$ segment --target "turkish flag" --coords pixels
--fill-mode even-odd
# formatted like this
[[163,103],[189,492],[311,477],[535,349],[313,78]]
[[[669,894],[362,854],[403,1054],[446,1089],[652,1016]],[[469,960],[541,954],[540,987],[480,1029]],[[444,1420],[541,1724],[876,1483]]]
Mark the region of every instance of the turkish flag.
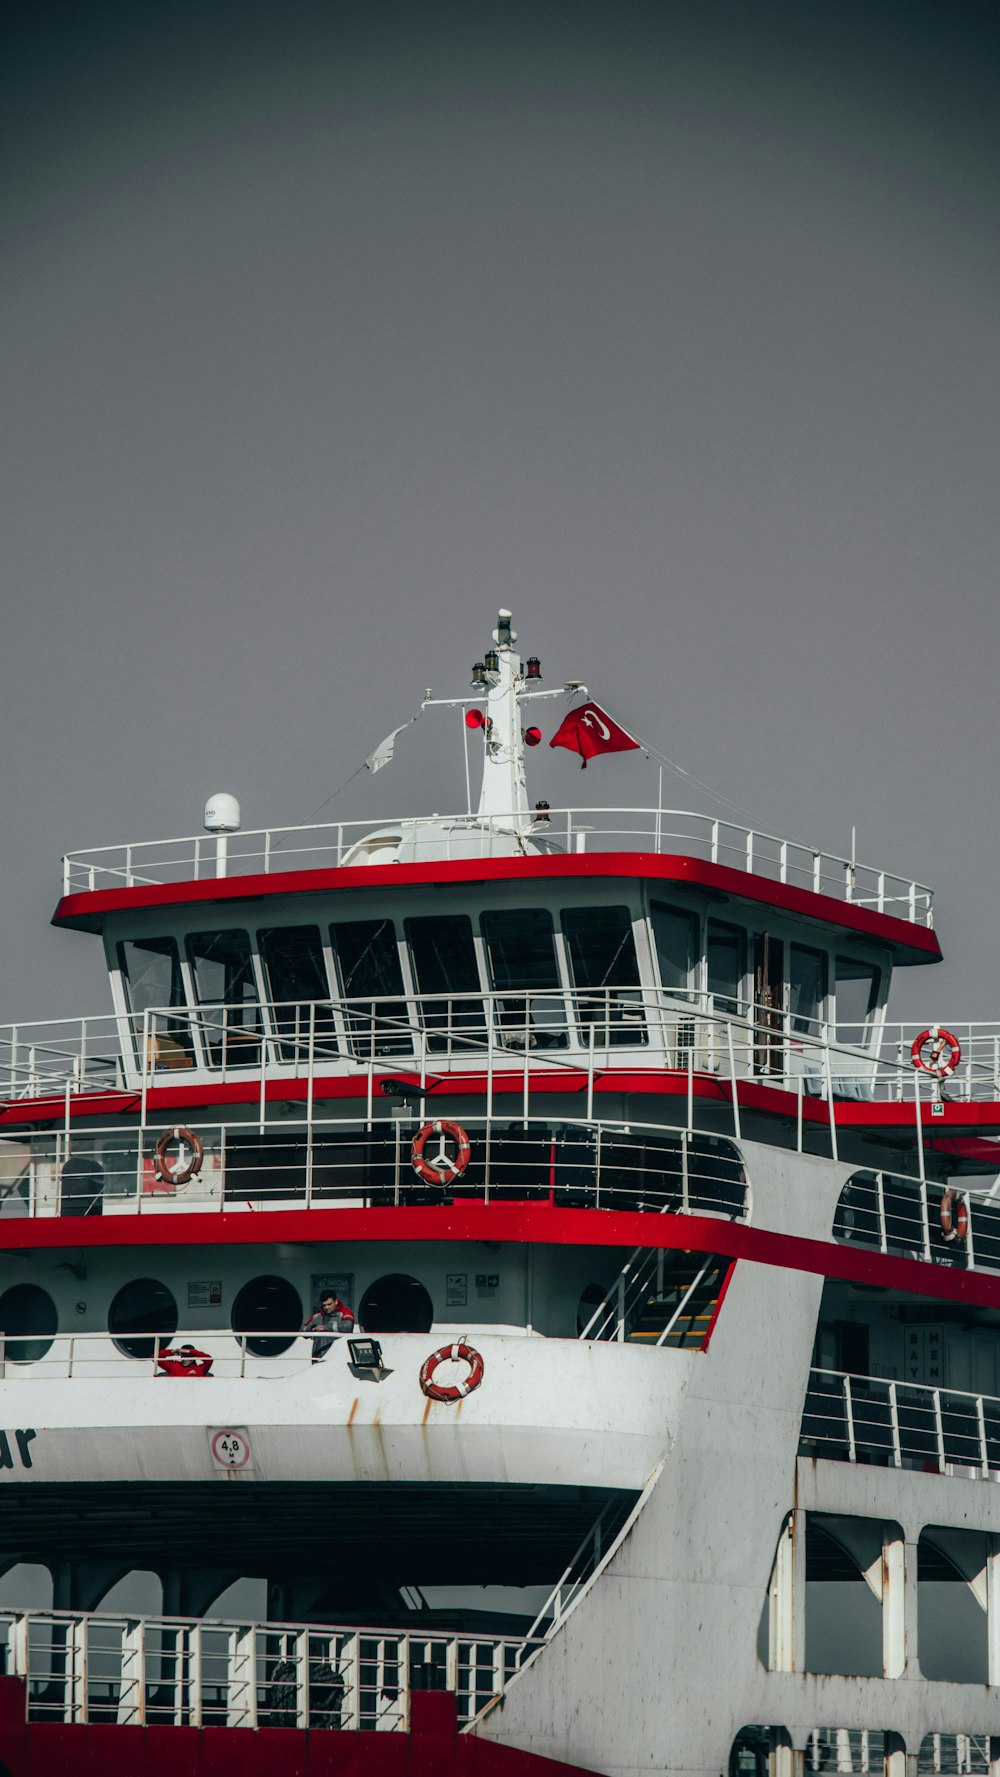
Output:
[[638,749],[640,743],[625,731],[596,703],[588,702],[569,711],[550,743],[550,747],[562,747],[581,755],[583,769],[589,759],[599,754],[619,752]]

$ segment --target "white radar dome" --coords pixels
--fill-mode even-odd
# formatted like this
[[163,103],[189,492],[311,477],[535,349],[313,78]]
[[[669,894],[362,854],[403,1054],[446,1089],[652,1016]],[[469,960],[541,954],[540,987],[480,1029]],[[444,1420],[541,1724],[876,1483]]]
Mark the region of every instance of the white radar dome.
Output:
[[210,797],[206,804],[204,814],[204,826],[207,831],[217,833],[235,832],[239,830],[241,822],[240,806],[236,797],[225,793],[219,793]]

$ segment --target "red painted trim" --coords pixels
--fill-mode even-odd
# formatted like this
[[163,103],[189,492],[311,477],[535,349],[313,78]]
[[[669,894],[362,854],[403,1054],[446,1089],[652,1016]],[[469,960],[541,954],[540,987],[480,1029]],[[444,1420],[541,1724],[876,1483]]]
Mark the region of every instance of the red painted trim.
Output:
[[705,1334],[701,1349],[707,1352],[724,1301],[737,1266],[734,1262],[728,1267],[719,1292],[710,1322]]
[[[147,1122],[195,1110],[210,1110],[236,1104],[260,1104],[259,1076],[246,1079],[150,1088],[147,1094]],[[669,1069],[611,1070],[595,1075],[594,1095],[620,1094],[683,1097],[688,1091],[686,1074]],[[913,1101],[869,1103],[849,1100],[833,1104],[837,1128],[916,1129]],[[945,1101],[943,1116],[931,1119],[926,1101],[923,1106],[924,1137],[929,1141],[931,1130],[1000,1129],[1000,1100],[979,1102]],[[798,1095],[757,1078],[737,1081],[739,1106],[791,1121],[798,1117]],[[63,1096],[38,1099],[19,1099],[0,1109],[0,1126],[11,1130],[35,1123],[62,1122],[66,1114]],[[70,1098],[71,1120],[117,1117],[140,1109],[140,1094],[92,1094]],[[567,1069],[529,1070],[529,1096],[585,1093],[588,1079],[583,1069]],[[368,1074],[318,1077],[313,1084],[313,1099],[367,1101]],[[473,1097],[485,1100],[489,1086],[486,1073],[442,1075],[428,1102]],[[270,1079],[265,1086],[265,1103],[305,1103],[310,1095],[308,1081],[301,1079]],[[712,1075],[694,1075],[693,1098],[732,1105],[731,1081]],[[524,1071],[520,1069],[493,1074],[493,1095],[524,1094]],[[374,1075],[374,1104],[386,1110],[392,1101],[382,1098],[379,1084],[384,1077],[419,1085],[419,1075],[406,1067]],[[825,1100],[804,1095],[802,1106],[803,1122],[829,1127],[829,1109]],[[477,1115],[475,1107],[466,1107],[465,1116]]]
[[163,1725],[119,1726],[112,1723],[77,1725],[25,1721],[24,1681],[0,1677],[0,1760],[13,1777],[42,1777],[42,1773],[71,1772],[74,1777],[212,1777],[391,1777],[597,1777],[592,1770],[457,1731],[454,1694],[415,1691],[410,1698],[411,1731],[386,1733],[327,1730],[198,1728]]
[[457,1241],[690,1250],[941,1299],[1000,1308],[1000,1275],[993,1276],[701,1216],[565,1208],[537,1202],[491,1204],[461,1202],[434,1206],[293,1209],[262,1212],[228,1211],[211,1214],[157,1214],[83,1218],[28,1218],[0,1222],[0,1250],[187,1247],[360,1242],[426,1242]]
[[612,851],[556,856],[357,866],[258,874],[130,888],[102,889],[63,896],[51,923],[98,931],[107,913],[156,907],[253,900],[274,896],[434,885],[441,886],[514,880],[619,879],[681,882],[771,907],[874,938],[895,948],[897,964],[939,961],[942,954],[934,931],[892,915],[881,914],[821,894],[693,857]]

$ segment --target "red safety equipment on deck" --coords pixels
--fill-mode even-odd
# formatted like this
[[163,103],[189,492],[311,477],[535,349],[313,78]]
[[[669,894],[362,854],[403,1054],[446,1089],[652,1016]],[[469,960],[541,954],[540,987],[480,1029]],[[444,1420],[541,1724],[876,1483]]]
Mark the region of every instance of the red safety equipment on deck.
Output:
[[[421,1179],[430,1184],[441,1186],[465,1173],[471,1156],[471,1146],[468,1135],[462,1126],[454,1121],[439,1119],[422,1126],[412,1141],[411,1160],[414,1170]],[[427,1147],[433,1136],[437,1138],[436,1148],[430,1154]],[[449,1152],[449,1144],[453,1145],[454,1152]]]
[[953,1073],[958,1065],[961,1055],[960,1045],[955,1035],[943,1027],[933,1026],[923,1031],[914,1041],[911,1048],[911,1057],[914,1067],[929,1072],[936,1077],[942,1079]]
[[951,1242],[957,1240],[965,1241],[968,1237],[969,1225],[968,1205],[965,1197],[950,1189],[942,1195],[939,1206],[939,1219],[944,1241]]
[[[442,1402],[454,1402],[465,1397],[479,1386],[484,1377],[484,1362],[480,1353],[462,1340],[452,1345],[442,1347],[431,1354],[421,1367],[419,1379],[421,1388],[425,1395],[432,1400]],[[465,1381],[452,1385],[439,1385],[433,1381],[435,1372],[441,1363],[448,1360],[455,1361],[465,1360],[470,1366],[469,1374]]]
[[[156,1145],[155,1154],[156,1175],[161,1181],[173,1185],[183,1185],[200,1172],[204,1158],[204,1146],[197,1133],[184,1126],[176,1126],[163,1133]],[[170,1150],[176,1147],[177,1153],[176,1160],[172,1165],[169,1158]],[[185,1150],[189,1153],[189,1158],[185,1157]]]

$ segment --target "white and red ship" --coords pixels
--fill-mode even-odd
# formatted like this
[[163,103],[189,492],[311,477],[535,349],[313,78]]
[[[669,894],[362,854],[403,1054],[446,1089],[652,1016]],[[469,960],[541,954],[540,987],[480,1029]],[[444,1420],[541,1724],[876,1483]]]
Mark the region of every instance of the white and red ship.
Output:
[[[686,811],[532,806],[523,751],[551,732],[544,698],[560,699],[553,739],[589,758],[637,743],[579,684],[548,691],[503,611],[466,696],[455,699],[483,774],[475,813],[246,833],[231,797],[212,798],[200,836],[68,856],[56,924],[101,936],[111,980],[111,1014],[1,1032],[0,1544],[8,1598],[21,1571],[51,1576],[51,1604],[1,1612],[0,1771],[128,1772],[563,1774],[869,1772],[1000,1772],[1000,1027],[889,1023],[891,972],[939,960],[929,890],[880,870]],[[211,1610],[239,1578],[267,1582],[264,1621],[226,1621]],[[103,1603],[131,1573],[158,1576],[163,1608],[150,1617]],[[324,1336],[301,1329],[326,1296],[335,1300]]]

